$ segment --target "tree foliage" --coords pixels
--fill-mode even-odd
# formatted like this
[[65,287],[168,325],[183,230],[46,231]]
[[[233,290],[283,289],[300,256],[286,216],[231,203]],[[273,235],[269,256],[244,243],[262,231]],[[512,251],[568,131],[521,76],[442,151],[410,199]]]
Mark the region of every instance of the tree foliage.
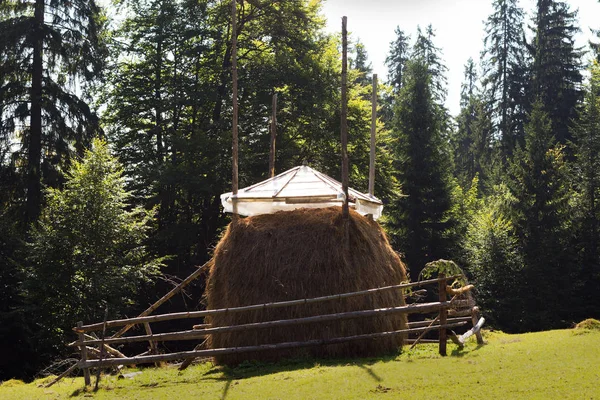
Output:
[[0,60],[2,64],[0,71],[0,136],[18,142],[20,146],[14,157],[25,160],[27,197],[26,210],[29,222],[35,222],[41,206],[41,188],[43,183],[55,187],[61,180],[62,173],[74,151],[81,152],[98,132],[98,118],[89,105],[89,84],[94,83],[101,73],[106,53],[103,41],[105,18],[94,0],[77,0],[65,2],[43,0],[27,1],[0,1]]
[[65,338],[63,333],[68,332],[79,321],[91,321],[102,320],[106,306],[112,318],[119,316],[133,305],[138,288],[155,277],[162,261],[151,256],[145,244],[152,215],[139,207],[131,209],[128,204],[129,195],[125,190],[125,182],[121,165],[110,154],[107,144],[99,140],[94,140],[92,150],[86,152],[82,161],[74,161],[63,189],[48,189],[48,203],[40,218],[38,227],[33,231],[29,252],[29,265],[26,286],[26,296],[32,310],[39,315],[37,337],[43,342],[39,350],[46,352],[63,347]]

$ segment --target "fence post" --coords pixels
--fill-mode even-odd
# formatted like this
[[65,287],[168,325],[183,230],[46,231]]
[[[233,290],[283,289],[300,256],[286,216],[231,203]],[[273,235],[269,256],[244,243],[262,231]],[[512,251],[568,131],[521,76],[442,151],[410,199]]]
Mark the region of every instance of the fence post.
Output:
[[[85,337],[83,332],[79,328],[78,337],[81,344],[80,348],[81,352],[81,363],[85,365],[87,362],[87,348],[85,343]],[[88,367],[83,367],[85,385],[86,387],[91,385],[90,372]],[[77,327],[80,328],[83,326],[83,322],[80,321],[77,323]]]
[[[447,345],[447,333],[445,328],[439,328],[439,354],[443,356],[447,355],[446,349]],[[439,301],[442,303],[446,302],[447,299],[446,294],[446,287],[447,283],[445,278],[445,274],[440,273],[438,278],[443,278],[438,282],[439,294]],[[447,321],[448,310],[443,306],[440,310],[439,318],[441,326],[446,325]]]

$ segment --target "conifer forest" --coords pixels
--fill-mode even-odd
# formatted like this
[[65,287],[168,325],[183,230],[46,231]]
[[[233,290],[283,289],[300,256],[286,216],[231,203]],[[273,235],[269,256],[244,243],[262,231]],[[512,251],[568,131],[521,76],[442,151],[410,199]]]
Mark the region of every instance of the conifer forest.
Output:
[[[0,0],[0,380],[14,377],[28,379],[72,353],[65,344],[75,339],[71,328],[79,321],[94,322],[128,316],[135,316],[208,260],[231,216],[222,212],[220,195],[231,190],[232,114],[232,35],[237,36],[240,188],[268,178],[272,94],[278,95],[276,174],[304,163],[340,181],[340,115],[341,35],[326,32],[321,0],[238,0],[236,31],[232,32],[229,0]],[[534,10],[524,10],[518,0],[487,0],[494,5],[484,24],[483,51],[465,61],[459,113],[453,116],[446,106],[448,75],[442,48],[436,44],[436,26],[420,26],[415,32],[398,25],[386,59],[387,75],[379,76],[375,194],[386,205],[380,223],[416,281],[427,261],[453,259],[476,286],[477,301],[490,326],[506,332],[526,332],[568,327],[585,318],[600,318],[600,15],[595,26],[579,26],[577,11],[568,1],[536,0]],[[348,78],[349,186],[364,192],[368,191],[372,72],[367,48],[351,33]],[[173,312],[202,309],[203,278],[163,307]],[[592,29],[594,38],[581,47],[575,43],[575,33]]]

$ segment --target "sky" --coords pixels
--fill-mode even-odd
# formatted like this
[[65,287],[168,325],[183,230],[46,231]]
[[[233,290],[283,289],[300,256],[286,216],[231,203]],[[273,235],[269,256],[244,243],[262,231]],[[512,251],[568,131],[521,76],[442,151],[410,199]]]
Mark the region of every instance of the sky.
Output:
[[[387,80],[387,69],[383,63],[389,50],[389,43],[395,39],[394,31],[397,25],[414,40],[418,24],[423,28],[431,23],[436,32],[435,46],[442,48],[444,62],[448,68],[448,95],[446,104],[453,116],[459,113],[460,87],[463,78],[464,66],[470,56],[477,62],[483,46],[484,30],[484,22],[492,11],[492,0],[324,0],[323,12],[327,19],[327,32],[341,32],[341,16],[348,16],[348,30],[354,39],[358,38],[364,44],[373,68],[373,72],[378,74],[379,81]],[[600,29],[600,2],[596,0],[567,0],[572,9],[579,9],[579,23],[582,32],[576,38],[577,45],[586,45],[588,38],[592,37],[589,28]],[[530,16],[535,4],[535,0],[521,0],[521,6]],[[531,26],[531,17],[527,16],[525,22]]]

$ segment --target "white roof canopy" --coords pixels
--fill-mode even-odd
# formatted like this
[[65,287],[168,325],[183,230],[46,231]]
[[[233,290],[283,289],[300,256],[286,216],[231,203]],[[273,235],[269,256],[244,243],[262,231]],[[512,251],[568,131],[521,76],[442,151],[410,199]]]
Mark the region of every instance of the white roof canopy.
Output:
[[[323,208],[333,206],[342,206],[344,199],[341,183],[307,166],[298,166],[282,173],[272,178],[240,190],[235,198],[237,203],[237,211],[239,215],[249,216],[272,213],[279,211],[288,211],[300,208]],[[382,215],[383,203],[376,197],[361,193],[349,187],[349,206],[363,215],[372,214],[374,219],[378,219]],[[221,194],[221,201],[225,212],[233,213],[233,198],[232,192]]]

